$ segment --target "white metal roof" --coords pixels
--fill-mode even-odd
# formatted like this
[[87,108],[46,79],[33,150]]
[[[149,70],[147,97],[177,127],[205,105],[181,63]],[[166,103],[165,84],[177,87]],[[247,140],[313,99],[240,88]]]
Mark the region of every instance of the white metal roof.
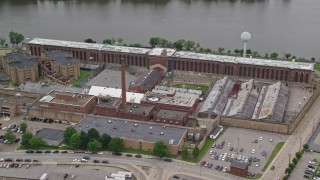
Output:
[[147,54],[154,56],[160,56],[165,49],[167,52],[166,56],[172,56],[176,51],[175,49],[167,48],[154,48]]
[[108,45],[104,45],[101,50],[105,51],[120,52],[124,53],[141,54],[146,54],[152,49],[144,48],[129,47],[123,46],[116,46]]
[[[121,97],[122,90],[121,89],[111,88],[104,87],[98,86],[91,86],[90,90],[88,94],[91,95],[97,96],[101,95],[105,96],[108,95],[112,97],[119,98]],[[144,94],[140,93],[126,92],[126,102],[135,103],[140,104],[141,99],[143,98]]]
[[314,68],[314,63],[306,63],[298,62],[284,61],[270,60],[266,59],[248,58],[229,56],[218,55],[208,54],[204,54],[192,52],[180,51],[176,51],[178,52],[174,53],[173,57],[191,59],[195,59],[209,61],[225,62],[229,63],[238,64],[250,64],[264,66],[280,67],[292,69],[296,69],[313,70]]
[[57,46],[66,47],[75,48],[86,49],[99,50],[105,45],[101,44],[89,43],[80,42],[68,41],[57,40],[47,39],[39,38],[35,38],[28,43],[33,44],[43,45],[52,46]]

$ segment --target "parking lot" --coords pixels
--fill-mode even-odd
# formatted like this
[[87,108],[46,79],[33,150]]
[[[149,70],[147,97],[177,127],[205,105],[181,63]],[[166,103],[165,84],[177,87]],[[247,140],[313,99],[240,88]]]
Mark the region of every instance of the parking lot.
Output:
[[[308,177],[312,176],[312,170],[310,171],[308,173],[307,169],[309,169],[309,171],[311,167],[316,167],[314,168],[312,169],[317,169],[315,168],[317,167],[311,164],[313,164],[314,163],[309,164],[309,162],[315,160],[320,161],[320,155],[319,153],[311,152],[305,152],[302,157],[299,161],[297,165],[291,175],[290,174],[289,180],[294,180],[309,179]],[[319,167],[318,173],[320,173],[320,168]],[[320,178],[320,174],[319,175],[319,180]],[[311,166],[309,167],[308,167],[310,164]]]
[[[34,121],[28,120],[30,119],[22,120],[26,117],[23,115],[19,116],[17,116],[13,118],[2,118],[0,119],[0,123],[2,123],[0,132],[0,136],[4,135],[6,132],[7,131],[2,129],[5,128],[7,129],[10,124],[13,125],[19,125],[23,122],[26,122],[28,126],[27,130],[30,132],[34,134],[39,130],[40,130],[44,128],[48,128],[62,130],[64,130],[70,125],[56,122],[49,123],[49,122],[44,123],[42,119],[41,123],[40,121]],[[0,143],[0,151],[4,152],[8,152],[16,150],[20,145],[20,143],[16,143],[8,144]],[[22,134],[18,132],[14,132],[14,135],[15,133],[17,139],[21,139]]]
[[63,179],[66,174],[69,176],[65,179],[71,179],[71,176],[74,175],[74,179],[81,180],[90,180],[103,179],[108,175],[110,175],[110,173],[117,173],[118,171],[122,171],[124,170],[118,168],[112,167],[87,166],[83,166],[75,167],[77,166],[57,165],[32,165],[28,168],[27,169],[27,165],[22,165],[22,167],[12,168],[0,168],[0,177],[9,177],[22,178],[39,179],[43,173],[48,173],[48,179]]
[[[249,163],[251,158],[251,164],[249,167],[249,172],[255,174],[262,174],[262,170],[270,155],[272,151],[278,142],[285,142],[289,136],[280,134],[260,131],[240,128],[228,127],[228,129],[219,137],[215,144],[215,147],[210,149],[203,158],[201,162],[205,161],[212,164],[211,169],[216,170],[217,165],[221,167],[217,170],[224,171],[229,171],[230,167],[231,161],[238,159],[239,161]],[[224,144],[222,147],[221,145],[224,140]],[[207,168],[205,164],[204,163],[204,167]],[[239,141],[239,147],[237,146]]]

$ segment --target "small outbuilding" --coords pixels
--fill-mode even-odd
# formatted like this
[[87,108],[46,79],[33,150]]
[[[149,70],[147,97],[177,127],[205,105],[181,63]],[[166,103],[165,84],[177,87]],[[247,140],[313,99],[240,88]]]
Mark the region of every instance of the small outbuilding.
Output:
[[45,128],[36,133],[36,136],[42,139],[49,145],[53,145],[57,146],[62,143],[64,134],[64,131],[60,130]]
[[248,173],[248,169],[249,165],[246,163],[235,160],[231,162],[230,169],[230,173],[238,176],[245,177],[246,177]]

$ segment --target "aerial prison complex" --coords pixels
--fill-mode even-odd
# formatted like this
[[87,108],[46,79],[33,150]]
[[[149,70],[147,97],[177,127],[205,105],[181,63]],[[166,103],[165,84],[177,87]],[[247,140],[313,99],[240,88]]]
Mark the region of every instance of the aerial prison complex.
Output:
[[[137,149],[152,150],[155,142],[162,139],[169,145],[168,150],[170,154],[178,154],[184,142],[189,140],[198,142],[207,137],[218,125],[221,118],[240,119],[257,123],[261,122],[275,125],[288,123],[286,119],[291,97],[291,84],[308,87],[313,83],[314,64],[306,63],[235,57],[179,51],[168,48],[139,48],[54,40],[35,38],[27,44],[27,53],[13,52],[4,56],[2,63],[5,72],[13,85],[20,85],[20,92],[36,94],[35,90],[28,91],[24,89],[26,82],[36,82],[40,76],[44,76],[63,85],[68,85],[71,81],[79,78],[82,64],[110,65],[116,65],[122,68],[117,72],[121,78],[117,81],[121,82],[121,88],[113,88],[106,84],[102,86],[93,85],[84,89],[65,86],[56,89],[42,86],[37,88],[37,92],[41,92],[34,98],[28,101],[28,108],[17,101],[13,101],[17,106],[8,107],[2,106],[3,111],[13,116],[20,113],[20,109],[24,109],[30,117],[46,118],[76,123],[76,130],[81,131],[86,131],[92,127],[96,128],[100,133],[107,133],[124,139],[125,147]],[[165,86],[162,82],[170,72],[183,72],[190,71],[202,74],[219,76],[210,76],[211,85],[208,92],[190,89]],[[128,66],[139,67],[148,70],[135,79],[127,88],[126,79],[126,70]],[[200,126],[199,120],[204,119],[210,123]],[[273,129],[262,129],[277,132]],[[55,139],[56,144],[60,139]]]

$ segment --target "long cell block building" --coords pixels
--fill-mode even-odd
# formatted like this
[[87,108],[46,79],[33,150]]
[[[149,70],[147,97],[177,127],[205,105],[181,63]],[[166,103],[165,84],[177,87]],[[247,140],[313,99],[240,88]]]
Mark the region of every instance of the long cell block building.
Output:
[[196,53],[194,52],[178,51],[168,48],[152,48],[154,49],[106,45],[104,44],[95,44],[79,42],[64,41],[47,39],[35,38],[29,42],[27,47],[31,55],[35,57],[41,56],[41,52],[53,50],[60,50],[72,52],[73,56],[77,58],[82,62],[87,63],[114,64],[121,64],[120,59],[125,57],[126,65],[145,67],[151,69],[155,69],[165,71],[177,70],[178,71],[190,71],[202,73],[211,73],[223,75],[236,76],[247,78],[258,79],[293,82],[307,83],[311,84],[314,65],[313,63],[308,63],[270,60],[264,59],[248,58],[228,56]]

